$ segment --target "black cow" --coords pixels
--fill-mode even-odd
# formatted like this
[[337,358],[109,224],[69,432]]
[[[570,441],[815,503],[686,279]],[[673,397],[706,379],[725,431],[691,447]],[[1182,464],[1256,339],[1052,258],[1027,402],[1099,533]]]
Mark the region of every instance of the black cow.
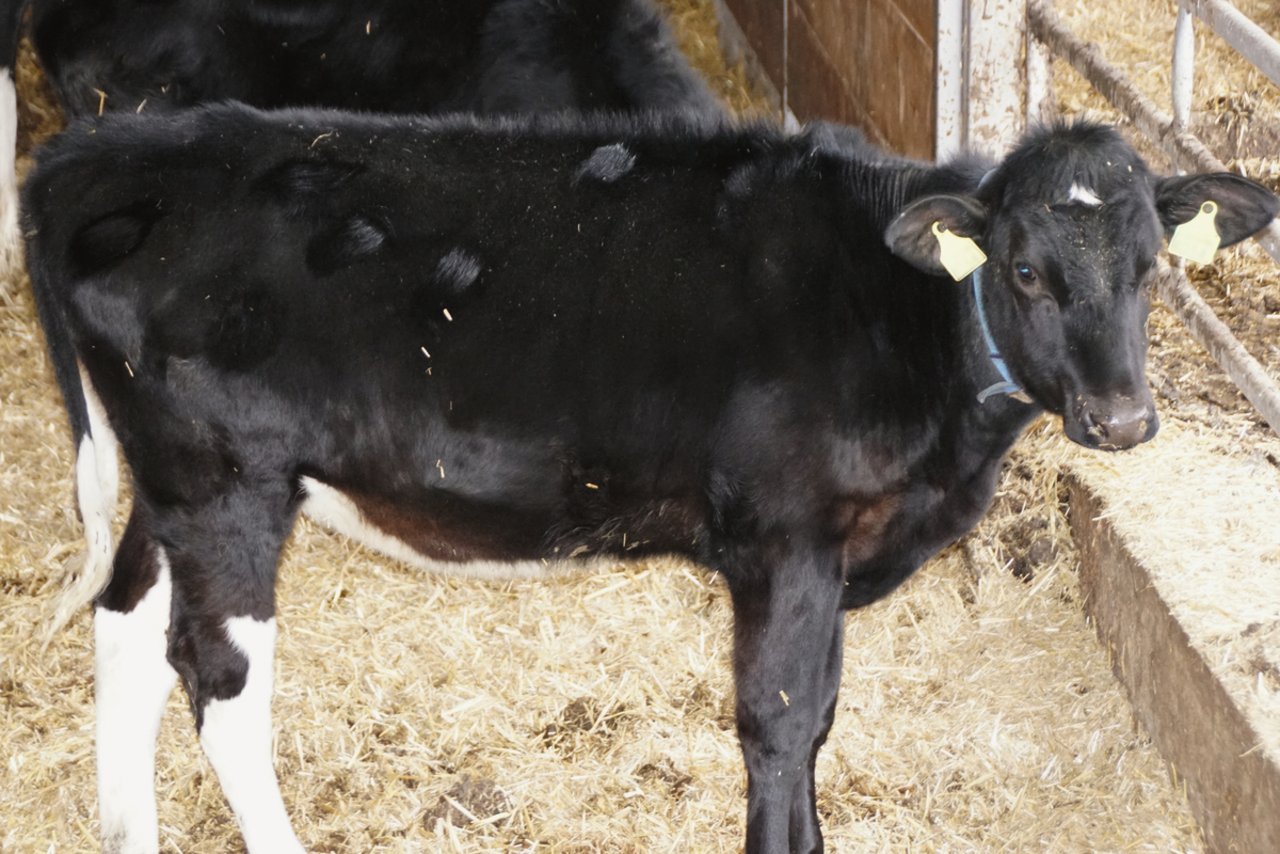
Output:
[[[1158,424],[1144,375],[1146,286],[1163,233],[1213,199],[1224,244],[1241,240],[1274,217],[1278,199],[1255,183],[1230,174],[1156,178],[1112,129],[1084,123],[1037,130],[997,166],[969,159],[939,168],[888,158],[845,129],[820,125],[792,138],[769,128],[712,127],[679,121],[376,118],[217,106],[145,123],[130,115],[72,127],[42,153],[24,196],[34,291],[80,452],[77,472],[85,518],[104,539],[109,511],[96,453],[118,435],[134,481],[135,505],[111,573],[95,572],[100,810],[108,850],[155,850],[152,744],[165,697],[180,676],[209,756],[253,852],[299,850],[271,770],[269,708],[276,562],[299,508],[390,553],[448,572],[507,565],[532,574],[561,559],[680,554],[724,575],[734,604],[737,725],[748,773],[747,851],[821,851],[813,761],[831,726],[842,657],[843,612],[889,593],[925,560],[971,528],[990,502],[1003,455],[1042,408],[1061,415],[1067,436],[1088,448],[1123,449],[1151,438]],[[990,258],[963,286],[942,275],[939,241],[973,239]]]
[[686,109],[718,113],[719,103],[685,60],[653,0],[209,0],[0,0],[0,49],[9,51],[0,71],[0,153],[0,234],[17,246],[13,163],[16,105],[11,74],[24,7],[31,6],[31,34],[35,49],[64,109],[73,117],[117,110],[152,112],[231,98],[262,107],[315,106],[396,113],[458,111],[489,113],[545,112],[565,109],[635,111]]

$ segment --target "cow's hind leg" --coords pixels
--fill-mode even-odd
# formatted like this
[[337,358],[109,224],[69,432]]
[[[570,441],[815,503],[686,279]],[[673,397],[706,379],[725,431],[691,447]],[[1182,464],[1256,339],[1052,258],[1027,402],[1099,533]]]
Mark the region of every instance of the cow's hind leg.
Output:
[[[832,723],[841,670],[844,614],[838,609],[842,585],[836,557],[821,550],[808,550],[790,542],[770,556],[767,549],[745,561],[730,579],[735,615],[734,665],[737,695],[736,707],[738,731],[748,775],[747,853],[751,854],[823,851],[814,790],[814,762]],[[763,557],[763,565],[749,568]]]
[[188,693],[201,741],[239,825],[250,854],[286,854],[303,850],[290,825],[273,766],[270,707],[276,626],[274,615],[274,587],[279,550],[292,524],[295,508],[288,494],[265,497],[257,493],[228,496],[195,512],[168,519],[167,540],[174,581],[174,599],[167,654]]
[[149,536],[143,511],[135,510],[116,555],[111,581],[98,598],[94,612],[95,655],[96,735],[99,810],[104,851],[114,854],[137,854],[158,851],[158,833],[154,789],[156,739],[163,711],[178,676],[166,659],[166,637],[171,607],[171,577],[166,554]]

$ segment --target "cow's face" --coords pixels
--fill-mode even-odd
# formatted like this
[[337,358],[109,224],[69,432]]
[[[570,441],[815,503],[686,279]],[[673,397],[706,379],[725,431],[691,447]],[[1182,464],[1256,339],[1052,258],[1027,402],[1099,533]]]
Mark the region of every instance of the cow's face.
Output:
[[[992,172],[973,196],[931,196],[909,205],[892,225],[886,237],[893,251],[924,269],[941,273],[932,223],[977,240],[989,258],[982,270],[985,307],[994,339],[1015,379],[1037,403],[1062,416],[1067,437],[1087,447],[1119,451],[1152,438],[1159,424],[1144,371],[1149,282],[1162,234],[1193,218],[1206,200],[1217,204],[1216,228],[1224,246],[1239,241],[1265,226],[1277,212],[1277,198],[1261,186],[1229,173],[1162,179],[1152,177],[1142,161],[1111,129],[1085,125],[1044,131],[1024,144]],[[929,230],[930,240],[922,240],[921,228]]]

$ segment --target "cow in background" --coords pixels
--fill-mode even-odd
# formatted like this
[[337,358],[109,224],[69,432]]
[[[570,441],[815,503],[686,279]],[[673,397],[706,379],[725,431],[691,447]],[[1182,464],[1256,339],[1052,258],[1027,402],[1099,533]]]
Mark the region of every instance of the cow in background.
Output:
[[[1280,205],[1267,189],[1231,173],[1159,178],[1111,128],[1085,123],[1036,130],[999,163],[966,160],[935,167],[884,156],[847,129],[819,125],[800,134],[674,120],[371,117],[220,105],[145,121],[127,114],[73,126],[44,150],[23,194],[33,288],[78,449],[77,484],[93,550],[87,593],[96,592],[99,809],[109,851],[156,851],[153,745],[166,698],[180,679],[192,704],[200,737],[252,852],[300,852],[272,767],[270,708],[278,554],[300,510],[387,553],[439,571],[538,574],[563,561],[679,554],[723,575],[733,603],[737,727],[748,775],[747,852],[821,852],[813,763],[833,723],[843,653],[843,611],[880,599],[977,522],[991,502],[1003,457],[1033,416],[1056,412],[1069,439],[1091,449],[1121,450],[1150,439],[1158,423],[1144,371],[1147,285],[1163,235],[1215,202],[1217,235],[1228,245],[1266,226]],[[110,535],[116,435],[133,476],[135,506],[112,568]]]
[[73,118],[110,111],[155,112],[207,102],[237,100],[261,107],[320,106],[371,112],[419,113],[434,112],[517,113],[573,110],[720,112],[718,101],[680,53],[669,28],[651,0],[177,0],[1,0],[0,5],[0,50],[8,51],[0,65],[0,261],[10,257],[18,246],[15,173],[16,105],[13,70],[24,10],[31,7],[30,30],[36,53],[65,111]]

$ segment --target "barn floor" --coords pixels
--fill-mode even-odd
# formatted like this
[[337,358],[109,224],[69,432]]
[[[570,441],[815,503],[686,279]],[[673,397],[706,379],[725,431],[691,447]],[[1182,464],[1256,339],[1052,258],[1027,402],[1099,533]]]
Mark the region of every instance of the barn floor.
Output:
[[[308,849],[319,852],[526,851],[580,852],[739,851],[745,782],[734,735],[728,657],[730,613],[723,585],[696,568],[661,560],[548,583],[489,584],[424,576],[303,523],[291,541],[281,573],[276,753],[286,802]],[[899,595],[848,617],[844,685],[831,738],[819,761],[819,799],[830,850],[975,852],[1196,851],[1204,849],[1182,794],[1140,730],[1080,609],[1076,557],[1063,515],[1059,465],[1087,453],[1068,444],[1047,418],[1034,426],[1010,462],[994,510],[972,535],[928,565]],[[0,312],[0,736],[1,851],[89,851],[95,840],[91,622],[85,611],[43,649],[37,632],[60,577],[82,543],[71,503],[71,450],[25,282],[10,282]],[[241,851],[235,824],[199,748],[181,695],[175,693],[160,737],[157,784],[164,851]],[[755,104],[740,75],[719,67],[709,0],[669,0],[685,46],[736,110]],[[1198,376],[1161,373],[1156,381],[1181,390],[1183,431],[1241,431],[1252,452],[1270,441],[1247,415],[1200,397]],[[26,127],[51,122],[46,102],[37,102]],[[1161,467],[1157,441],[1145,464]]]

